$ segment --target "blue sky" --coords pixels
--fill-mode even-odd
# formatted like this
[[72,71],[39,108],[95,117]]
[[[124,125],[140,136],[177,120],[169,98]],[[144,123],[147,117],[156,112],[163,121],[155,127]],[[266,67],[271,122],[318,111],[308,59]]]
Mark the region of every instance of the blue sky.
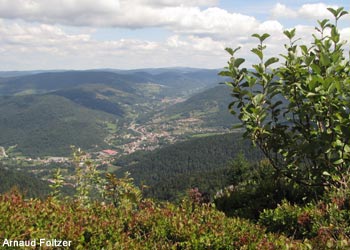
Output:
[[[283,45],[286,41],[283,35],[283,30],[297,27],[297,33],[305,42],[309,42],[317,19],[328,18],[327,6],[342,6],[349,10],[349,1],[308,1],[294,0],[267,1],[205,0],[40,0],[0,0],[0,70],[70,69],[116,68],[127,69],[150,67],[169,67],[180,66],[210,68],[219,68],[224,67],[228,58],[223,48],[241,46],[240,56],[247,58],[248,63],[253,63],[254,59],[249,52],[256,42],[249,36],[254,33],[270,33],[271,37],[268,41],[268,54],[274,55],[283,52]],[[350,40],[350,20],[349,15],[341,22],[340,27],[343,38]]]

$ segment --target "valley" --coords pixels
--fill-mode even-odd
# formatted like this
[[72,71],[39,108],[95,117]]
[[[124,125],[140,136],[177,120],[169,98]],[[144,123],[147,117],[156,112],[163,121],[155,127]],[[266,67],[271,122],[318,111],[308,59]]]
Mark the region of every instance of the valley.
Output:
[[3,150],[0,157],[3,165],[14,171],[27,172],[42,180],[50,180],[57,169],[60,168],[65,177],[67,186],[71,185],[68,178],[74,171],[71,146],[84,150],[88,158],[92,158],[102,172],[129,171],[125,166],[116,163],[120,159],[139,152],[146,153],[183,142],[225,134],[232,132],[231,127],[234,123],[234,118],[229,114],[227,107],[230,101],[230,92],[225,86],[218,84],[221,79],[217,76],[217,71],[198,69],[145,69],[138,71],[124,71],[112,72],[94,71],[42,72],[25,75],[20,74],[0,80],[0,145]]
[[[75,145],[86,150],[98,150],[109,147],[117,147],[122,148],[126,141],[142,141],[143,135],[137,138],[141,130],[150,133],[160,133],[159,137],[163,138],[167,141],[172,141],[167,135],[155,131],[165,129],[160,121],[152,121],[159,112],[175,104],[185,100],[194,93],[215,85],[219,79],[215,71],[209,70],[211,77],[201,79],[199,73],[195,74],[194,70],[184,72],[172,69],[170,72],[162,71],[157,76],[143,71],[118,73],[95,71],[78,71],[42,73],[0,79],[0,128],[3,132],[0,136],[0,146],[7,147],[16,145],[17,152],[25,156],[44,156],[56,154],[55,156],[66,156],[70,154],[70,145]],[[134,130],[138,127],[139,133]],[[47,140],[53,145],[48,145]]]

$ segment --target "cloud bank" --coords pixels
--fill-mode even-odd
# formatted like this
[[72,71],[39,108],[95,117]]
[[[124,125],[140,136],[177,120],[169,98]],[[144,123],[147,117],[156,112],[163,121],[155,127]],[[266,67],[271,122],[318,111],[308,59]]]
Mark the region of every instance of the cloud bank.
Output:
[[[267,42],[268,47],[267,55],[275,55],[283,52],[283,45],[287,41],[282,32],[287,27],[283,20],[289,19],[302,20],[317,19],[330,17],[326,8],[329,6],[323,3],[301,5],[298,9],[293,9],[285,5],[278,3],[271,9],[270,18],[263,19],[253,16],[223,9],[219,7],[219,0],[105,0],[101,1],[91,0],[0,0],[0,61],[3,69],[22,69],[55,68],[66,69],[107,68],[130,68],[176,66],[186,66],[216,68],[224,67],[228,57],[223,48],[241,46],[240,56],[247,58],[249,63],[256,61],[249,51],[258,43],[250,35],[254,33],[270,33],[271,37]],[[107,28],[111,31],[121,29],[136,33],[135,35],[124,38],[109,39],[98,37],[97,33],[101,27]],[[314,30],[313,26],[297,25],[297,36],[307,41]],[[167,32],[167,36],[157,40],[145,35],[148,28],[155,28],[162,31]],[[344,37],[349,37],[349,29],[345,28],[341,31]],[[137,37],[140,30],[146,31],[143,36]]]

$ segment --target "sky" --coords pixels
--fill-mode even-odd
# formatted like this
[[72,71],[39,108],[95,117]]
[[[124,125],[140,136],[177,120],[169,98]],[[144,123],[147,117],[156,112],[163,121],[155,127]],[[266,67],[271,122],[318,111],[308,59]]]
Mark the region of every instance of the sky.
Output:
[[[0,0],[0,71],[70,69],[78,70],[103,68],[126,69],[172,67],[223,68],[230,56],[223,50],[227,47],[241,47],[238,56],[246,58],[247,65],[257,61],[250,51],[258,42],[250,36],[254,33],[268,33],[272,36],[267,41],[267,56],[277,55],[284,52],[284,44],[288,42],[282,32],[287,29],[297,28],[297,37],[306,43],[311,42],[311,35],[318,20],[325,18],[333,20],[326,7],[343,7],[349,11],[350,1],[339,1],[287,0],[273,1],[247,0],[243,1],[231,0]],[[340,21],[339,27],[344,40],[350,40],[350,16],[348,15]],[[349,49],[349,42],[345,48]]]

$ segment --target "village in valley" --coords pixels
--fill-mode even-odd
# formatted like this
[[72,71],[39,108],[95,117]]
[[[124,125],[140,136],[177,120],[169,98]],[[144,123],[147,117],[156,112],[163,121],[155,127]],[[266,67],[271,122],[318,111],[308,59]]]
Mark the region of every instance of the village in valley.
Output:
[[[193,118],[179,117],[175,119],[167,119],[161,116],[155,116],[153,119],[141,125],[133,121],[125,124],[117,129],[115,125],[105,140],[107,147],[86,150],[81,160],[92,159],[100,171],[105,172],[113,172],[121,167],[114,165],[115,160],[123,156],[131,154],[137,151],[151,151],[163,146],[175,143],[175,142],[185,140],[194,136],[215,134],[228,132],[228,129],[221,129],[201,126],[203,121],[197,118]],[[51,181],[54,174],[57,169],[61,169],[66,178],[66,185],[70,185],[70,175],[73,174],[76,163],[71,156],[57,156],[31,157],[22,155],[16,150],[17,144],[7,148],[0,146],[0,159],[9,166],[15,166],[16,171],[29,171],[44,180]]]

